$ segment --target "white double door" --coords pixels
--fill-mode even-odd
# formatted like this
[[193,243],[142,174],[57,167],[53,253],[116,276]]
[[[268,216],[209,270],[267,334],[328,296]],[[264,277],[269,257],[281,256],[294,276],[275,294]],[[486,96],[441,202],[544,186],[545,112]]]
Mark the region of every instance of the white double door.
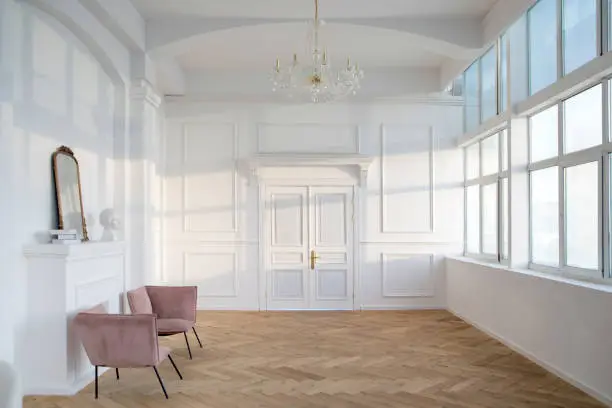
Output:
[[265,193],[266,204],[264,222],[266,235],[264,252],[266,275],[266,304],[268,310],[353,310],[353,277],[354,195],[353,188],[345,186],[268,186]]

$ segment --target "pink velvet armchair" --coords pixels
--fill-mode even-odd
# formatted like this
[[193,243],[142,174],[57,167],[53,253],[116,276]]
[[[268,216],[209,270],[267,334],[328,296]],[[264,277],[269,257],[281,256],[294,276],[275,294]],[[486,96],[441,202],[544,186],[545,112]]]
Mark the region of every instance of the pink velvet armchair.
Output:
[[119,381],[119,368],[130,368],[153,367],[166,399],[168,395],[157,368],[167,357],[181,380],[184,379],[170,355],[171,350],[166,347],[160,347],[158,342],[156,318],[153,314],[143,315],[117,315],[107,314],[103,306],[99,305],[94,308],[78,314],[73,321],[73,326],[78,337],[81,341],[91,364],[95,366],[95,398],[98,399],[98,367],[114,367]]
[[192,329],[201,349],[202,344],[195,328],[196,318],[197,290],[197,286],[184,286],[180,287],[166,286],[145,286],[128,292],[127,296],[131,311],[134,315],[145,314],[153,314],[157,316],[157,328],[159,336],[168,336],[183,333],[186,343],[190,359],[193,358],[187,334]]

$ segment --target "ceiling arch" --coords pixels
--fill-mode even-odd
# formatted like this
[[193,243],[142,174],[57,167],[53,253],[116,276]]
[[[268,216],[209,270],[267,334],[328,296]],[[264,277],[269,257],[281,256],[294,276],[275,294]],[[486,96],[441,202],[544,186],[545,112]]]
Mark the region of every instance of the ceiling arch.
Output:
[[[482,34],[481,23],[470,18],[462,19],[453,19],[433,17],[417,19],[356,19],[328,20],[327,24],[331,26],[341,25],[362,27],[364,29],[377,29],[394,31],[398,34],[410,34],[418,37],[421,41],[430,42],[430,47],[439,47],[443,53],[454,52],[458,54],[475,50],[482,48]],[[239,32],[238,30],[252,27],[276,25],[277,29],[288,26],[304,24],[303,20],[269,19],[234,19],[216,18],[212,19],[192,18],[176,18],[155,22],[150,21],[147,37],[148,51],[153,55],[175,55],[181,53],[187,44],[197,43],[198,39],[206,35],[221,31],[225,32],[232,31]],[[454,57],[463,57],[461,54]]]

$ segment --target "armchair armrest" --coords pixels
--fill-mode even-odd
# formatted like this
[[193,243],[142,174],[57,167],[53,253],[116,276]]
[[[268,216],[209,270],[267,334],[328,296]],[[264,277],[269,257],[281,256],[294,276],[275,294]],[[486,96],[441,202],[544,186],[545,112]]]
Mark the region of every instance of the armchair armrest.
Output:
[[181,319],[190,321],[195,323],[196,319],[197,293],[197,286],[183,286],[179,287],[165,286],[147,286],[146,288],[152,305],[153,313],[157,315],[159,319]]
[[131,368],[153,366],[159,364],[159,350],[156,319],[155,315],[118,315],[87,313],[80,313],[74,318],[73,325],[81,341],[90,360],[93,365],[121,368]]

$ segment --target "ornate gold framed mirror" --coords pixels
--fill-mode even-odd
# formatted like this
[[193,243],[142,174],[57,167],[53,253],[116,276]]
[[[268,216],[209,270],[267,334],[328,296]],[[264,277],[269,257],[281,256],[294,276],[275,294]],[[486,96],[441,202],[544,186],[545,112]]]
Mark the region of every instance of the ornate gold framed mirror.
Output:
[[65,146],[61,146],[52,154],[52,161],[57,203],[57,209],[59,229],[69,230],[74,229],[79,233],[82,241],[89,241],[83,205],[79,164],[71,149]]

